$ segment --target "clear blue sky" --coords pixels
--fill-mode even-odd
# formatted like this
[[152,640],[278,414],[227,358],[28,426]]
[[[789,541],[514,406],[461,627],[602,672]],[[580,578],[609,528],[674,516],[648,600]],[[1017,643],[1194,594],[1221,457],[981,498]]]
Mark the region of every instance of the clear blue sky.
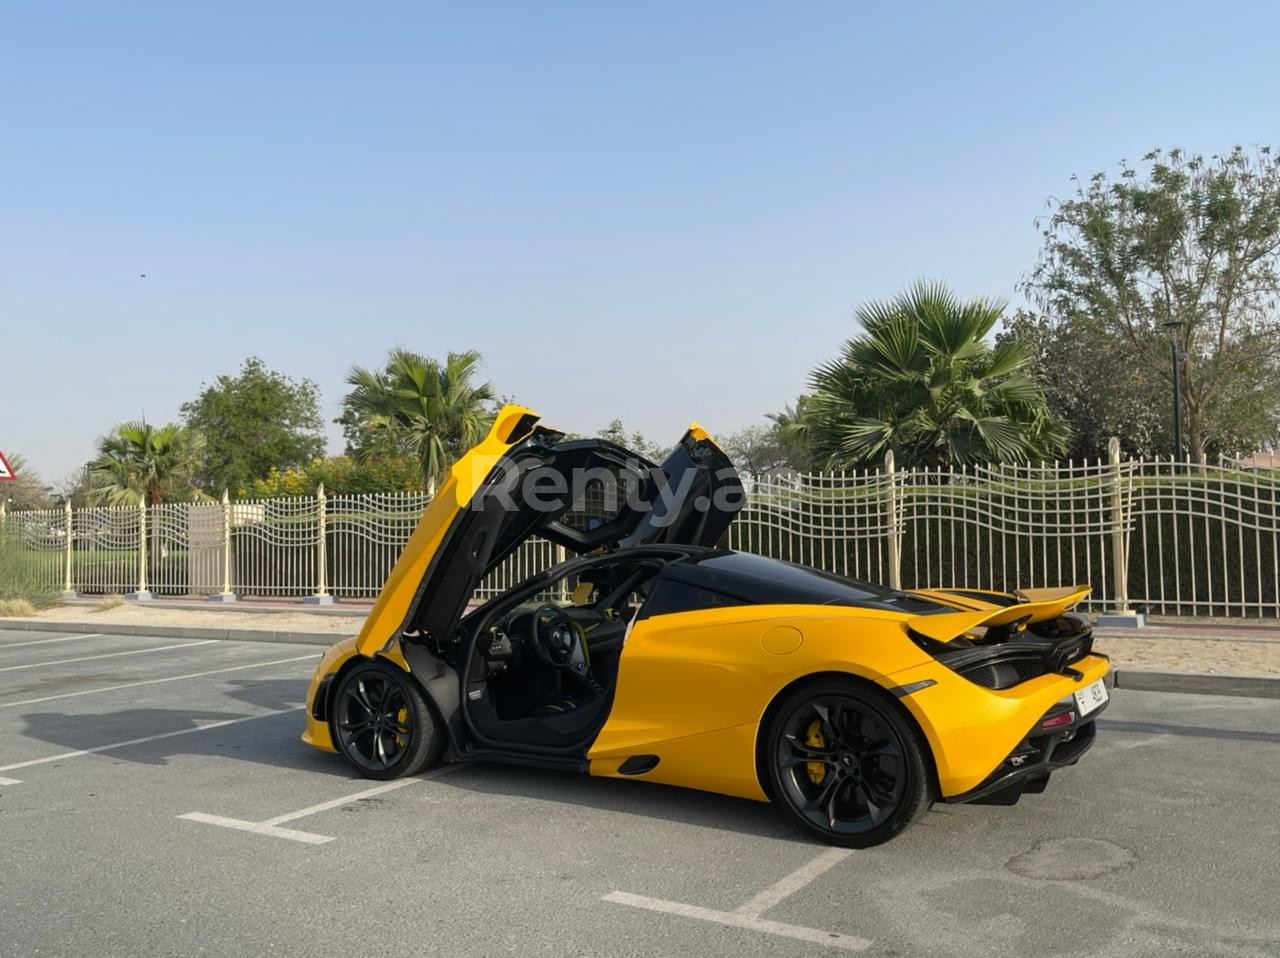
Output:
[[1163,145],[1209,152],[1280,140],[1276,6],[1215,4],[499,3],[9,3],[0,16],[0,451],[23,453],[47,479],[58,479],[91,456],[94,438],[122,419],[170,420],[203,383],[255,353],[274,368],[318,381],[331,419],[350,364],[376,365],[393,343],[434,354],[477,347],[497,390],[536,408],[559,427],[592,432],[616,416],[657,439],[674,439],[692,417],[718,433],[754,423],[802,391],[808,370],[853,333],[852,308],[922,276],[944,278],[964,293],[1009,297],[1039,251],[1034,219],[1071,179]]

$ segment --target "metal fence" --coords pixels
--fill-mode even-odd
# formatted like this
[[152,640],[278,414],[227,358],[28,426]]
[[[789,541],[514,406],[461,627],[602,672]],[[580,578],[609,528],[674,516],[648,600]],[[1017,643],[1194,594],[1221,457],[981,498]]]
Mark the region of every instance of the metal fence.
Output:
[[[1078,463],[936,469],[895,470],[890,455],[882,468],[837,474],[800,475],[748,482],[748,505],[730,528],[724,545],[900,587],[943,585],[1004,591],[1019,587],[1089,583],[1094,591],[1085,608],[1096,611],[1130,607],[1166,615],[1280,616],[1280,470],[1240,468],[1238,464],[1121,460],[1115,450],[1109,459]],[[17,547],[53,592],[188,594],[368,599],[376,596],[429,500],[424,492],[324,497],[322,489],[313,497],[13,513],[3,519]],[[563,559],[563,550],[535,537],[486,577],[477,595],[489,596]]]

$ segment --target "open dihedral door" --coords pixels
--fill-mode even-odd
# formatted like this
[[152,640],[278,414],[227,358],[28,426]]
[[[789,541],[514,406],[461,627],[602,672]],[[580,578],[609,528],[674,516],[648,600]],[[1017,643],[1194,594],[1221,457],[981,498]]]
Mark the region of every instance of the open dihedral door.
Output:
[[651,492],[644,512],[630,534],[622,538],[618,545],[686,544],[711,547],[716,544],[745,503],[744,493],[738,473],[725,453],[697,423],[693,423],[662,465],[659,487]]
[[[445,642],[484,576],[535,534],[580,554],[642,544],[714,545],[743,503],[741,484],[728,458],[701,428],[694,423],[661,467],[613,443],[598,439],[575,440],[538,425],[538,415],[522,407],[507,406],[499,413],[488,436],[455,463],[406,544],[357,640],[360,653],[370,656],[387,647],[401,631],[412,633],[430,646]],[[608,476],[622,485],[632,484],[634,495],[618,497],[617,506],[582,523],[583,476]]]
[[485,439],[455,463],[424,512],[387,579],[357,638],[357,650],[370,657],[390,644],[404,626],[419,613],[423,596],[428,589],[442,599],[441,606],[461,610],[473,588],[474,565],[484,560],[479,556],[469,556],[465,565],[448,561],[450,543],[457,543],[460,534],[481,514],[469,508],[480,491],[492,483],[508,452],[531,438],[538,420],[537,414],[521,407],[504,406]]

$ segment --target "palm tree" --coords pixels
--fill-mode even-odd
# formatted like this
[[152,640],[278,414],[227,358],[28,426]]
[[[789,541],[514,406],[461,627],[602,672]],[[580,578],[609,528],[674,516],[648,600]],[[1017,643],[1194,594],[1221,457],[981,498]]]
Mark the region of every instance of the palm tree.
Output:
[[364,441],[356,454],[363,459],[389,454],[409,454],[419,461],[430,491],[458,457],[486,435],[492,423],[494,393],[490,383],[475,385],[473,381],[481,360],[479,352],[449,353],[444,363],[398,347],[390,352],[384,371],[373,371],[355,365],[346,379],[352,389],[343,404],[359,420]]
[[794,405],[787,403],[781,412],[766,415],[772,424],[772,430],[790,467],[797,470],[808,471],[815,467],[814,456],[808,430],[808,418],[807,411],[809,396],[800,394]]
[[143,500],[148,506],[162,503],[168,496],[188,494],[193,488],[193,478],[202,461],[204,442],[202,434],[174,424],[155,427],[143,421],[132,421],[120,425],[98,441],[98,454],[87,466],[94,487],[91,496],[94,502],[110,505],[135,505]]
[[919,282],[889,301],[865,303],[855,315],[864,332],[845,343],[841,356],[816,368],[811,377],[812,394],[804,405],[803,425],[789,428],[806,436],[817,460],[828,468],[860,467],[878,460],[891,448],[902,465],[941,464],[1052,459],[1063,452],[1070,434],[1065,424],[1050,415],[1042,388],[1026,371],[1029,359],[1018,345],[1005,341],[993,347],[985,340],[1002,317],[1004,303],[989,299],[959,300],[944,284]]

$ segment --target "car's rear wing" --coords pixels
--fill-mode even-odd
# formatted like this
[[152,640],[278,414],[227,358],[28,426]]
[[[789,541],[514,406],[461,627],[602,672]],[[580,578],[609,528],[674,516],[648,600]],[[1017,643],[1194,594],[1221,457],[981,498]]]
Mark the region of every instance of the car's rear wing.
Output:
[[[975,629],[1006,626],[1017,627],[1056,618],[1090,594],[1092,587],[1085,585],[1078,586],[1021,590],[1013,595],[1022,601],[981,610],[926,614],[913,617],[904,622],[907,628],[918,635],[944,644]],[[935,595],[941,596],[944,590],[936,590]]]

